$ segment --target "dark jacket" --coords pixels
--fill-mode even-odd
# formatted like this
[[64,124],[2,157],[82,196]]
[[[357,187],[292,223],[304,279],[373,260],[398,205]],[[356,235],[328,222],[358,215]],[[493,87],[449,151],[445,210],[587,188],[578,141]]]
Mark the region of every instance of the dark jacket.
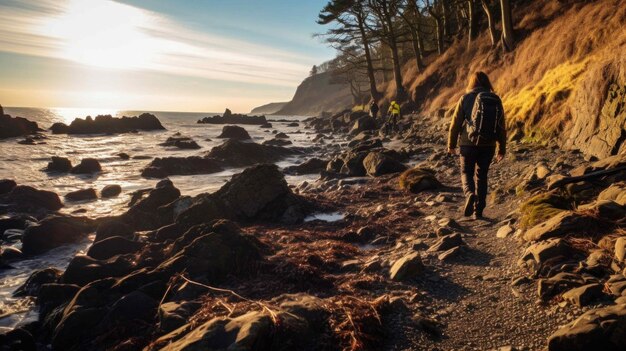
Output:
[[[464,126],[464,121],[469,119],[471,116],[474,103],[478,93],[486,90],[479,88],[480,89],[475,89],[464,95],[459,101],[452,116],[449,130],[448,145],[449,148],[453,149],[457,147],[457,141],[460,146],[472,146],[477,145],[470,141],[465,127]],[[506,151],[506,131],[504,115],[499,126],[498,133],[496,141],[487,142],[483,141],[479,142],[478,146],[495,146],[497,143],[497,153],[504,155]]]
[[370,111],[374,113],[378,113],[379,111],[379,107],[376,102],[372,102],[370,105]]

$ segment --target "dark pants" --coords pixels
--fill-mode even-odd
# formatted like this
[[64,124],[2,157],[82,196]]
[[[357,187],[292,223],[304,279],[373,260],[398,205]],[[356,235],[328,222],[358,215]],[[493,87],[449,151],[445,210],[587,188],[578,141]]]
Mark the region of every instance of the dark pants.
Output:
[[388,117],[386,125],[386,132],[387,134],[391,134],[393,131],[397,131],[398,130],[397,125],[398,114],[392,114],[388,116]]
[[477,198],[475,209],[480,215],[486,206],[486,199],[488,188],[488,170],[495,153],[495,147],[485,146],[460,146],[460,154],[463,191],[467,197],[474,193]]

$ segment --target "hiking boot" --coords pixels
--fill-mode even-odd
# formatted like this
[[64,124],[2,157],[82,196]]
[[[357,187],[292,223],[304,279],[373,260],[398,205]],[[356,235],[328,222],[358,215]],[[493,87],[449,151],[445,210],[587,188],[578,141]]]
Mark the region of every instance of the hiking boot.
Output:
[[476,212],[472,215],[473,219],[478,220],[484,219],[482,211],[476,210]]
[[468,217],[472,215],[474,212],[474,207],[476,199],[476,195],[472,194],[471,195],[467,197],[464,208],[464,216]]

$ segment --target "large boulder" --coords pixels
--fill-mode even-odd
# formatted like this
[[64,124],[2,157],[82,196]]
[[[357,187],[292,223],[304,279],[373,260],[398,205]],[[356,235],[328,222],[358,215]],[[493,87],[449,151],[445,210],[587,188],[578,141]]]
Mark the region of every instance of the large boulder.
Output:
[[322,160],[318,158],[311,158],[298,165],[294,166],[285,167],[284,172],[286,174],[294,175],[313,174],[318,173],[325,169],[328,162],[328,160]]
[[92,200],[97,199],[97,194],[94,188],[88,188],[70,192],[65,195],[65,198],[70,201],[79,201]]
[[104,186],[100,192],[102,198],[109,198],[118,196],[122,191],[121,185],[113,184],[112,185],[108,185]]
[[413,193],[418,193],[422,191],[429,190],[433,190],[441,187],[442,185],[437,179],[434,174],[434,171],[428,169],[416,167],[417,168],[410,169],[404,172],[400,177],[399,182],[402,189],[409,191]]
[[394,263],[390,270],[390,279],[397,281],[401,281],[411,279],[420,275],[424,270],[424,266],[421,260],[419,253],[416,252],[406,255],[398,260]]
[[536,266],[541,266],[550,261],[554,262],[556,260],[562,261],[570,259],[575,252],[575,251],[568,242],[560,238],[553,238],[541,241],[540,241],[529,246],[525,251],[521,259],[520,263],[529,262],[527,261],[532,260]]
[[626,339],[626,304],[621,304],[598,308],[587,311],[574,321],[563,326],[550,336],[548,340],[548,351],[583,351],[592,350],[615,351],[623,350]]
[[105,260],[117,255],[138,252],[144,245],[142,243],[130,240],[120,236],[114,236],[96,242],[91,246],[86,255],[98,260]]
[[60,246],[81,241],[87,238],[89,233],[93,232],[94,228],[93,221],[83,217],[75,217],[54,215],[45,218],[37,224],[29,226],[25,231],[22,237],[22,249],[25,254],[39,254]]
[[247,140],[251,139],[251,138],[247,131],[243,128],[239,126],[225,125],[227,126],[224,126],[221,133],[217,138],[232,139],[243,140]]
[[218,172],[223,169],[220,162],[211,158],[195,156],[191,156],[189,157],[172,157],[156,158],[143,170],[141,176],[149,178],[164,178],[173,175],[182,175],[209,174]]
[[186,226],[221,218],[232,219],[245,222],[258,220],[290,222],[298,222],[302,220],[308,211],[309,204],[304,200],[291,192],[283,175],[275,165],[265,164],[251,167],[236,175],[218,191],[212,194],[198,196],[194,201],[193,205],[179,215],[177,219],[178,223]]
[[199,120],[197,123],[202,124],[233,124],[256,125],[262,125],[267,123],[265,116],[250,116],[239,114],[232,114],[231,110],[226,109],[225,113],[221,116],[206,117]]
[[369,116],[363,116],[356,120],[350,132],[351,135],[356,135],[364,131],[373,130],[377,129],[377,124],[375,119]]
[[363,159],[363,164],[367,174],[374,177],[389,174],[397,173],[405,171],[407,168],[404,164],[389,156],[388,156],[381,152],[371,152]]
[[295,154],[295,150],[282,147],[263,145],[250,142],[244,142],[232,139],[229,139],[222,144],[213,148],[207,155],[208,158],[212,158],[218,160],[231,167],[244,167],[264,163],[274,163],[287,156]]
[[128,224],[133,228],[137,230],[150,230],[155,229],[167,224],[171,223],[173,219],[171,214],[169,215],[160,211],[159,208],[169,204],[176,200],[180,197],[180,192],[169,179],[165,179],[157,183],[156,187],[144,194],[147,196],[136,199],[128,211],[119,218]]
[[0,195],[3,195],[8,193],[14,189],[17,185],[17,184],[14,180],[8,179],[0,179]]
[[44,209],[54,211],[58,210],[63,207],[58,195],[53,192],[35,189],[34,187],[20,185],[13,188],[7,195],[7,202],[14,204],[19,208],[34,209]]
[[62,157],[53,156],[51,160],[48,164],[46,169],[45,170],[49,172],[59,172],[64,173],[68,172],[72,169],[72,165],[70,160],[68,158]]
[[578,232],[582,230],[586,231],[593,230],[596,226],[596,222],[592,217],[570,211],[564,211],[543,222],[538,224],[526,231],[523,235],[524,240],[529,241],[540,241],[555,237],[562,237],[566,235]]
[[0,139],[12,137],[15,137],[32,134],[41,131],[36,122],[33,122],[21,117],[12,117],[9,115],[0,114]]
[[168,138],[165,142],[161,143],[160,146],[175,147],[181,149],[199,149],[202,147],[196,143],[194,140],[188,137],[182,136],[173,136]]
[[53,134],[103,134],[125,133],[140,130],[163,130],[165,129],[154,114],[144,113],[139,116],[131,117],[114,118],[110,115],[100,115],[93,119],[89,116],[84,119],[77,118],[68,126],[62,123],[55,123],[51,128]]
[[71,168],[70,172],[74,174],[89,174],[103,171],[100,164],[97,159],[90,158],[86,158],[81,160],[79,164]]

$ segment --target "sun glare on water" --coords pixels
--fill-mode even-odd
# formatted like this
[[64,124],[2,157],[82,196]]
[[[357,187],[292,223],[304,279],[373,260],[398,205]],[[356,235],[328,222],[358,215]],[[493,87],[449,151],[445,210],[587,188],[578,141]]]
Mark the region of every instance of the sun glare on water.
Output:
[[72,122],[75,118],[84,118],[88,116],[96,117],[98,115],[109,115],[116,116],[119,110],[115,109],[105,109],[83,108],[66,108],[61,107],[50,109],[54,114],[62,118],[64,123],[68,124]]
[[71,0],[62,6],[59,14],[50,18],[41,25],[41,34],[59,39],[60,57],[83,64],[105,68],[126,69],[146,68],[153,62],[159,51],[158,43],[144,31],[154,19],[146,12],[137,8],[107,0]]

